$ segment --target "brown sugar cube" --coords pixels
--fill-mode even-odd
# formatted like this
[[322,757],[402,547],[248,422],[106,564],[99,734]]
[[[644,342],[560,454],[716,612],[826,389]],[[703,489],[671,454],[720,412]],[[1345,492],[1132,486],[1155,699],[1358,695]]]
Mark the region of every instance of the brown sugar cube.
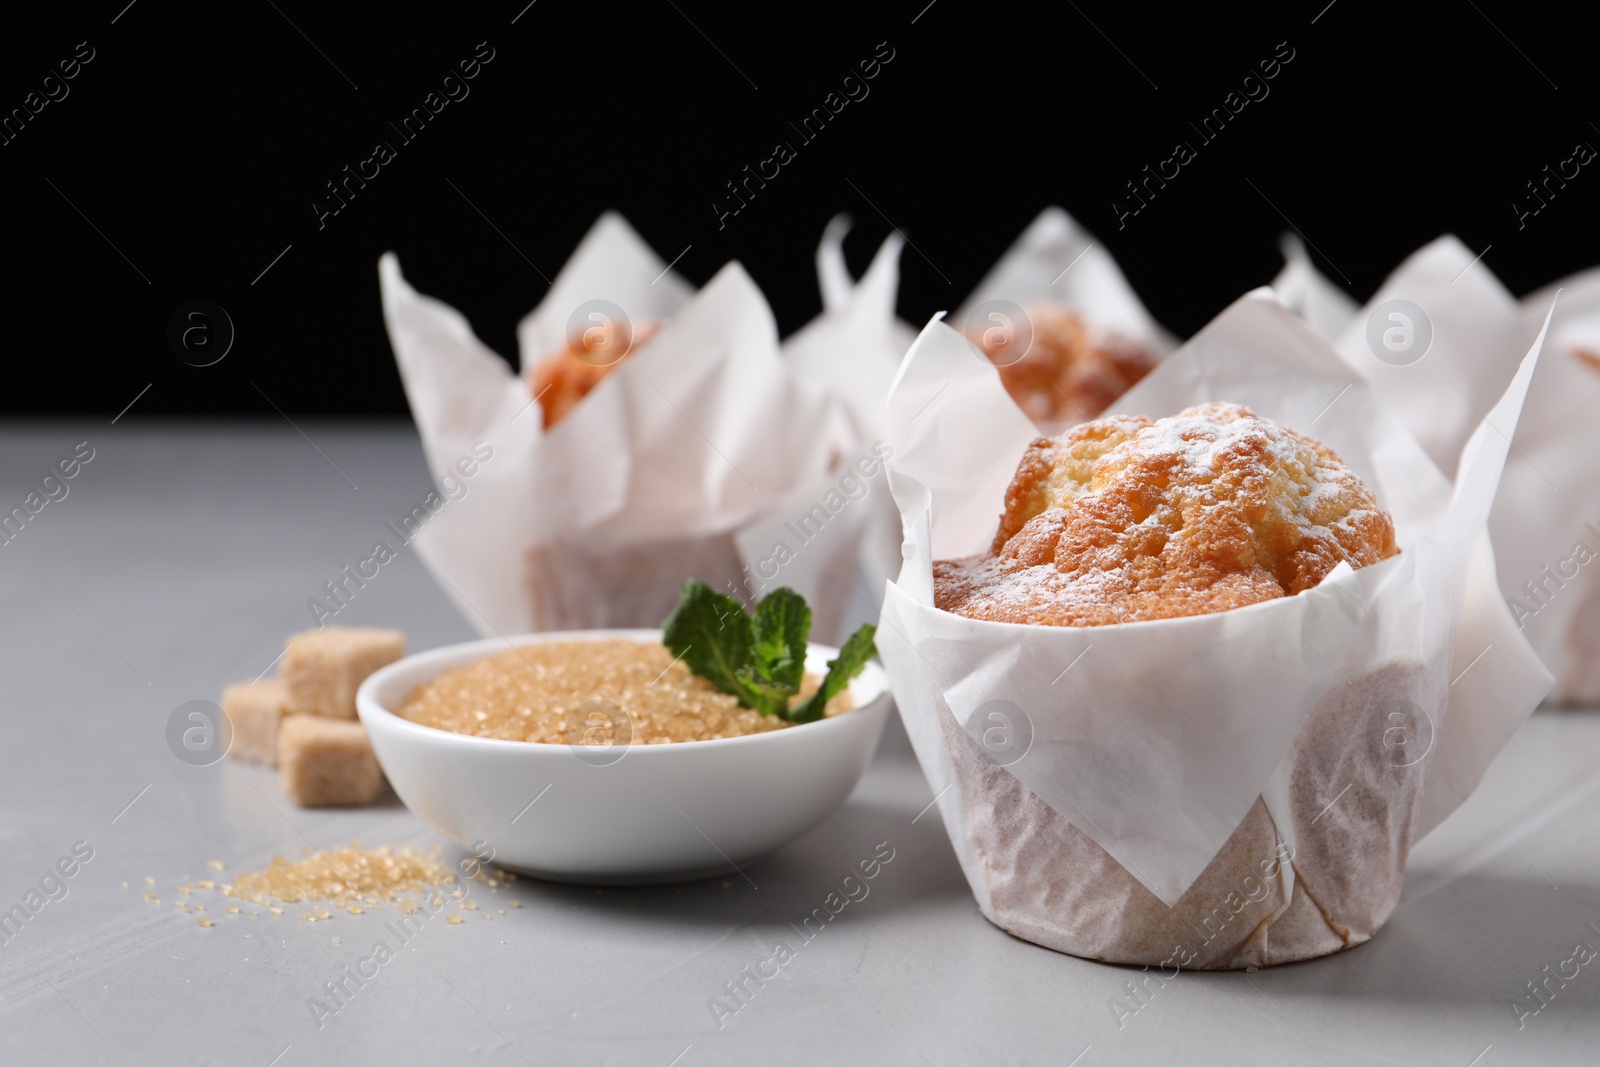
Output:
[[282,720],[287,713],[287,687],[281,679],[271,679],[252,683],[229,685],[222,694],[221,706],[232,726],[232,740],[227,754],[233,758],[270,765],[276,765],[278,731]]
[[281,676],[287,686],[289,713],[296,715],[312,715],[345,719],[357,718],[355,695],[360,684],[377,669],[401,658],[405,652],[404,634],[394,629],[329,627],[295,634],[289,638],[280,669]]
[[361,723],[304,715],[291,715],[283,720],[278,739],[278,761],[281,789],[300,807],[360,806],[372,803],[382,790],[383,774]]

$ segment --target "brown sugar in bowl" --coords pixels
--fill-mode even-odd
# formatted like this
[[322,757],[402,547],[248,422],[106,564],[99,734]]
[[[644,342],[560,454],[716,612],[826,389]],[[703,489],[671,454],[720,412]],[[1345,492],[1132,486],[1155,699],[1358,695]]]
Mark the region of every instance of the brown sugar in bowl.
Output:
[[[853,707],[815,722],[701,740],[638,742],[626,703],[591,695],[563,717],[568,743],[539,743],[456,732],[412,721],[400,714],[408,696],[449,672],[509,651],[568,641],[629,642],[660,647],[660,630],[598,630],[557,632],[471,642],[414,654],[373,674],[357,693],[358,710],[386,775],[404,804],[442,835],[468,849],[485,841],[494,848],[497,865],[546,879],[585,884],[649,884],[742,873],[755,861],[813,828],[841,806],[871,759],[889,712],[888,680],[879,665],[870,662],[847,689]],[[821,675],[838,650],[812,644],[806,672]]]

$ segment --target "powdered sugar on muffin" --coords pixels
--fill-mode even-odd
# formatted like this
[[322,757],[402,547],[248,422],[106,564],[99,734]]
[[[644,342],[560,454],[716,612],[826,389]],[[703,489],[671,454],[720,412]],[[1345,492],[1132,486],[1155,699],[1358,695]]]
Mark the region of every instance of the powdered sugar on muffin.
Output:
[[938,608],[976,619],[1062,626],[1103,625],[1216,612],[1294,594],[1315,586],[1342,561],[1358,568],[1398,554],[1393,522],[1361,479],[1325,445],[1238,405],[1212,402],[1154,421],[1141,416],[1115,416],[1082,425],[1053,438],[1036,438],[1025,454],[1009,487],[995,540],[988,554],[934,563],[935,601]]

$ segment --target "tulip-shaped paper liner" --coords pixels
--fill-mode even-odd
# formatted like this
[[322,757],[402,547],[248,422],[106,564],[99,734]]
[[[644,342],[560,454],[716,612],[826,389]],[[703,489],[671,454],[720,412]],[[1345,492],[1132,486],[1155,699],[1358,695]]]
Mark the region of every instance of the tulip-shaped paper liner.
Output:
[[[897,232],[885,239],[862,278],[853,282],[844,259],[842,244],[852,222],[842,214],[828,222],[816,253],[816,263],[824,311],[781,345],[784,357],[801,380],[823,386],[843,401],[857,434],[857,453],[849,463],[875,472],[871,478],[846,480],[846,498],[865,515],[859,562],[866,582],[865,592],[873,595],[900,570],[900,520],[880,464],[887,452],[881,437],[881,423],[888,392],[900,361],[916,332],[894,316],[898,288],[898,261],[904,242]],[[880,606],[873,600],[869,609],[875,611]]]
[[782,344],[783,355],[797,375],[841,396],[863,440],[871,440],[877,434],[887,396],[900,361],[916,332],[894,316],[898,289],[898,260],[905,241],[895,232],[885,239],[859,282],[851,280],[841,245],[852,224],[849,216],[839,215],[828,222],[815,255],[824,311]]
[[[1295,596],[1210,615],[1082,629],[968,620],[933,607],[932,562],[987,550],[1008,484],[1034,431],[1002,390],[993,368],[964,338],[936,320],[924,329],[903,363],[889,402],[890,482],[904,520],[906,562],[899,581],[888,587],[877,641],[906,724],[978,901],[993,919],[981,843],[967,839],[974,812],[964,807],[941,720],[948,715],[1034,796],[1100,846],[1162,903],[1176,904],[1260,798],[1291,849],[1305,824],[1297,738],[1320,703],[1394,675],[1405,683],[1374,699],[1378,738],[1386,736],[1388,714],[1423,715],[1433,738],[1433,766],[1446,765],[1454,784],[1411,776],[1403,826],[1426,831],[1472,790],[1488,761],[1547,689],[1549,679],[1518,634],[1485,573],[1469,595],[1461,575],[1490,565],[1483,551],[1484,522],[1539,346],[1529,351],[1517,377],[1469,443],[1453,490],[1399,421],[1334,352],[1264,288],[1235,303],[1124,397],[1113,410],[1159,417],[1208,401],[1234,401],[1327,443],[1370,485],[1396,521],[1401,555],[1355,572],[1342,563],[1317,587]],[[1478,667],[1494,685],[1451,687],[1450,681],[1484,646],[1463,646],[1457,632],[1495,642]]]
[[1054,305],[1074,309],[1095,327],[1111,331],[1143,343],[1159,357],[1173,350],[1175,341],[1147,312],[1108,250],[1061,208],[1052,206],[1041,212],[991,269],[954,314],[951,325],[966,333],[989,325],[992,301],[1007,301],[1025,310],[1036,305]]
[[1521,309],[1525,325],[1531,329],[1554,301],[1555,309],[1549,329],[1548,349],[1534,378],[1490,522],[1499,568],[1500,586],[1527,637],[1557,678],[1552,700],[1565,704],[1600,705],[1600,563],[1600,426],[1600,270],[1591,270],[1558,282],[1524,298]]
[[[1529,388],[1490,520],[1499,584],[1529,642],[1557,679],[1550,699],[1562,703],[1600,704],[1600,568],[1587,565],[1600,556],[1600,472],[1592,458],[1600,453],[1600,363],[1583,360],[1584,352],[1600,357],[1600,270],[1560,281],[1516,302],[1483,261],[1453,237],[1437,239],[1407,259],[1359,313],[1333,335],[1307,319],[1323,336],[1336,336],[1340,351],[1405,419],[1444,470],[1453,470],[1461,444],[1488,399],[1509,380],[1516,366],[1507,355],[1536,335],[1553,305],[1547,348]],[[1300,273],[1315,275],[1308,262]]]
[[1538,324],[1526,324],[1514,299],[1475,254],[1452,235],[1436,239],[1408,257],[1334,338],[1335,349],[1370,381],[1387,406],[1395,412],[1447,477],[1454,474],[1463,446],[1519,369],[1517,359],[1538,332]]
[[1303,241],[1296,234],[1284,234],[1279,241],[1285,264],[1270,286],[1287,307],[1299,314],[1318,336],[1332,339],[1357,315],[1357,302],[1315,268]]
[[839,403],[798,381],[779,358],[775,324],[761,293],[738,264],[729,264],[694,296],[618,217],[607,215],[590,231],[541,304],[518,328],[526,364],[566,344],[571,320],[581,327],[596,300],[605,318],[621,313],[662,327],[549,430],[526,382],[477,339],[460,313],[408,286],[392,253],[379,263],[386,323],[430,467],[441,486],[462,485],[419,519],[418,552],[476,626],[486,634],[582,628],[656,626],[670,613],[687,576],[748,597],[788,583],[811,602],[821,634],[837,629],[849,589],[829,563],[855,553],[860,522],[848,517],[807,526],[808,540],[779,546],[769,531],[825,496],[852,439]]

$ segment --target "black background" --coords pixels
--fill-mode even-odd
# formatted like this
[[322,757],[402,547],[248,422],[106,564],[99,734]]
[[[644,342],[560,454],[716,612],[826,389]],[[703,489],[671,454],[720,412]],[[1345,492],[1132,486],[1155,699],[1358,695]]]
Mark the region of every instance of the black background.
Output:
[[[1401,5],[1388,0],[1182,6],[1088,0],[1044,7],[952,0],[837,5],[716,5],[690,0],[614,4],[555,1],[403,6],[244,0],[237,5],[120,0],[7,17],[0,50],[0,112],[8,113],[85,40],[96,58],[0,152],[8,370],[0,401],[8,413],[115,413],[151,383],[129,417],[272,414],[263,393],[289,413],[399,414],[406,409],[379,314],[375,259],[394,248],[412,284],[462,310],[491,348],[513,355],[515,327],[602,209],[619,208],[661,255],[697,284],[736,257],[764,289],[786,334],[819,310],[812,254],[826,219],[842,210],[856,218],[846,255],[859,272],[893,224],[912,240],[903,257],[900,314],[914,325],[957,304],[1042,206],[1059,203],[1099,235],[1158,319],[1183,337],[1281,266],[1276,237],[1293,223],[1315,247],[1318,267],[1360,301],[1413,249],[1444,232],[1457,233],[1517,295],[1600,260],[1600,166],[1589,166],[1520,231],[1512,200],[1581,141],[1600,147],[1593,8],[1486,1]],[[856,101],[720,231],[712,204],[728,181],[763,158],[882,41],[895,55]],[[312,204],[346,165],[355,166],[480,41],[495,58],[342,212],[319,225]],[[223,305],[238,331],[228,358],[206,369],[184,365],[165,344],[168,316],[192,298]],[[1202,148],[1190,129],[1282,42],[1295,57],[1216,140]],[[1183,139],[1201,148],[1197,159],[1120,231],[1110,202]]]

